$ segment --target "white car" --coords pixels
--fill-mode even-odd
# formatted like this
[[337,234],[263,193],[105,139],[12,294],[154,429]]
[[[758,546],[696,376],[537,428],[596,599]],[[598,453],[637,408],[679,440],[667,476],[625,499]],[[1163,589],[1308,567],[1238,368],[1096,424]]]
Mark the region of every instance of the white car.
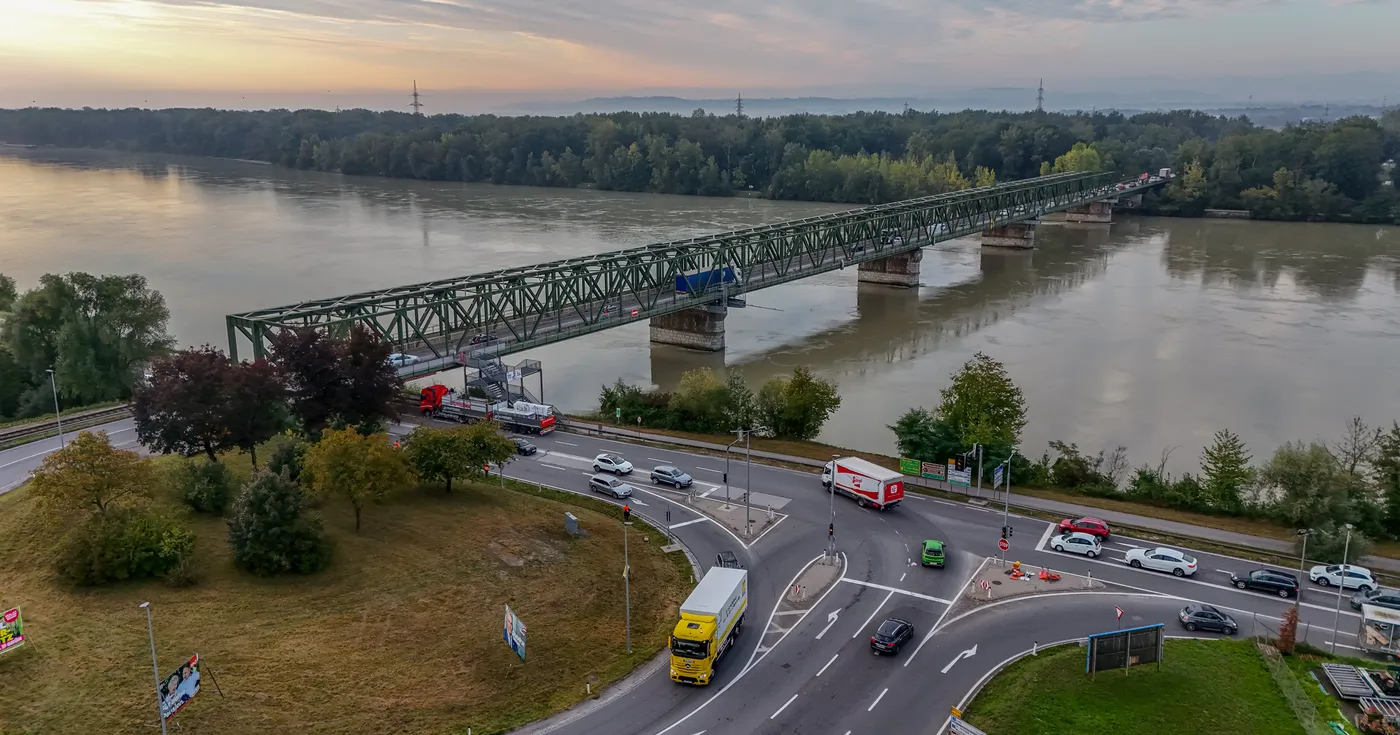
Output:
[[632,464],[617,454],[604,453],[596,456],[593,462],[593,468],[595,472],[605,471],[620,475],[630,474],[633,470]]
[[1126,559],[1130,566],[1137,568],[1142,568],[1171,573],[1179,577],[1192,576],[1197,570],[1197,560],[1180,552],[1167,548],[1141,549],[1131,549],[1126,555]]
[[1103,550],[1097,537],[1079,531],[1054,536],[1050,541],[1051,548],[1058,552],[1070,552],[1084,555],[1090,558],[1097,557]]
[[395,367],[403,367],[416,364],[421,361],[419,357],[411,354],[399,353],[393,353],[388,358],[388,362]]
[[1309,580],[1322,586],[1339,586],[1345,589],[1350,588],[1365,590],[1374,590],[1379,586],[1369,570],[1363,567],[1351,565],[1346,565],[1344,579],[1341,565],[1320,565],[1312,567],[1309,573]]

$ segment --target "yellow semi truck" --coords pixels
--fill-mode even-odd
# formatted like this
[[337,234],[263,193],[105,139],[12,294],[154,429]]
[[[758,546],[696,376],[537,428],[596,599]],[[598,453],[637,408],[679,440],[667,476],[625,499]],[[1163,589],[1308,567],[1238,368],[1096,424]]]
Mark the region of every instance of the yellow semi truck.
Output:
[[680,619],[675,627],[671,640],[671,660],[670,675],[674,682],[706,686],[712,680],[716,663],[732,646],[740,633],[748,604],[747,571],[742,569],[715,567],[709,570],[691,594],[680,607]]

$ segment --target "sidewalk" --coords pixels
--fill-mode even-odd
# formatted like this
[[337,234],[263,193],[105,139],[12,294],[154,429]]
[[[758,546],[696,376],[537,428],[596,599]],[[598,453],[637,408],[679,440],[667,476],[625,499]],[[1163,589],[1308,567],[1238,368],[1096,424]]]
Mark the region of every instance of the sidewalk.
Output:
[[[1071,517],[1092,516],[1117,525],[1215,542],[1219,544],[1249,548],[1290,555],[1294,553],[1293,544],[1287,541],[1250,535],[1123,512],[1097,509],[1091,506],[1015,494],[1013,487],[1010,499],[1011,508],[1029,509]],[[633,439],[723,452],[724,445],[612,427],[602,424],[573,420],[565,430],[581,433]],[[933,480],[905,475],[905,486],[928,488],[966,496],[972,496],[972,489]],[[817,460],[754,450],[753,456],[794,464],[820,468],[824,463]],[[1357,563],[1371,568],[1400,573],[1400,560],[1372,556],[1363,558]],[[983,489],[983,496],[990,505],[1001,504],[1003,493]]]

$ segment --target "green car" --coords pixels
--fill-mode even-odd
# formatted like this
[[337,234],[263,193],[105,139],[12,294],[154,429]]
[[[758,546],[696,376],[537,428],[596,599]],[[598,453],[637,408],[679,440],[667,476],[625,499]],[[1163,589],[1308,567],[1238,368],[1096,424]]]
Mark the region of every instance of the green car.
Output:
[[924,540],[922,549],[921,564],[924,566],[935,566],[940,568],[944,567],[945,561],[945,543],[935,540]]

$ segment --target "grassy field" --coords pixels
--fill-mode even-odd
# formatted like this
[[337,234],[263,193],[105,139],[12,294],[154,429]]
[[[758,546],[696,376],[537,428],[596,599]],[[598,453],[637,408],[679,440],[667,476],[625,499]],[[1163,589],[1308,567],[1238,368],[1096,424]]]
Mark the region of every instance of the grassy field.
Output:
[[[188,589],[172,589],[155,580],[78,591],[54,579],[46,542],[51,537],[35,516],[33,501],[23,489],[0,497],[0,605],[22,607],[30,644],[0,660],[0,733],[147,732],[154,726],[152,682],[143,601],[151,601],[162,672],[197,650],[223,690],[222,698],[207,676],[201,695],[176,716],[184,732],[431,733],[496,733],[565,708],[582,699],[588,682],[595,692],[653,656],[664,644],[680,600],[691,590],[691,570],[683,554],[661,554],[662,536],[638,523],[631,532],[633,655],[624,653],[622,529],[615,510],[597,501],[544,491],[547,498],[489,485],[412,491],[365,511],[363,532],[355,534],[349,506],[332,500],[321,512],[336,545],[334,566],[320,575],[263,580],[233,568],[222,520],[192,516],[203,582]],[[503,606],[508,603],[528,625],[528,662],[522,663],[502,640]],[[571,539],[562,528],[566,510],[574,513],[590,536]]]
[[1268,672],[1260,655],[1250,641],[1202,641],[1168,640],[1160,673],[1155,666],[1145,666],[1128,671],[1100,672],[1092,682],[1084,672],[1085,649],[1077,646],[1064,647],[1019,661],[994,678],[968,709],[967,721],[987,732],[1023,735],[1074,733],[1112,733],[1116,735],[1164,735],[1168,733],[1230,733],[1234,735],[1300,735],[1304,732]]

